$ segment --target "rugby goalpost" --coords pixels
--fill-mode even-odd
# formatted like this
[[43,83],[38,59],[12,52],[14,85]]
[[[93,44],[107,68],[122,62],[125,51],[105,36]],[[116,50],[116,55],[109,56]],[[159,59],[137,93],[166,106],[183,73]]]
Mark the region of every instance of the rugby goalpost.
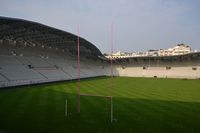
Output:
[[[80,93],[80,42],[79,33],[80,35],[79,28],[79,24],[77,27],[77,112],[80,113],[80,100],[81,96],[99,97],[105,98],[110,100],[110,122],[113,123],[113,97],[112,95],[108,96],[99,95],[89,94]],[[112,59],[113,49],[113,24],[111,24],[110,33],[110,42],[111,50],[110,67],[110,86],[109,86],[111,90],[113,89],[112,86],[113,70],[113,63]],[[65,115],[67,118],[68,114],[68,102],[66,98],[65,105]]]

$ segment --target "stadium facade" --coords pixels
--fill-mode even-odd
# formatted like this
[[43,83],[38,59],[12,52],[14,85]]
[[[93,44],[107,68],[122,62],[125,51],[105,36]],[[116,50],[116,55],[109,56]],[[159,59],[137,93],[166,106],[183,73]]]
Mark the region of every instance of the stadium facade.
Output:
[[[20,19],[0,17],[0,88],[5,87],[51,82],[69,80],[77,79],[77,36],[70,33],[37,23]],[[113,60],[113,64],[114,76],[150,77],[175,78],[183,78],[200,79],[200,53],[200,52],[183,55],[156,57],[135,57],[123,59],[117,59]],[[80,77],[85,78],[101,76],[110,76],[110,69],[109,60],[105,58],[97,47],[85,39],[80,37]]]

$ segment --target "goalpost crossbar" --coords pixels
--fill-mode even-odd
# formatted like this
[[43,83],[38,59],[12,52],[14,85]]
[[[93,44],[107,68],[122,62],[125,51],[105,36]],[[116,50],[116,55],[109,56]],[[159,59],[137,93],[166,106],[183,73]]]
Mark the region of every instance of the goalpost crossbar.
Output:
[[83,93],[79,95],[82,96],[87,96],[96,97],[100,97],[109,98],[109,99],[113,97],[111,96],[107,96],[101,95],[91,94],[87,94]]

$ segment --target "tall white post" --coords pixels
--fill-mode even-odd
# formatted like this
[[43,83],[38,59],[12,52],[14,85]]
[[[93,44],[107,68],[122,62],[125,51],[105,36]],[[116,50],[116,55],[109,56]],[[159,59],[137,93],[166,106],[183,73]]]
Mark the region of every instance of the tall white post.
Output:
[[113,103],[112,99],[113,100],[111,95],[111,111],[110,109],[111,113],[110,111],[111,119],[111,124],[113,121]]
[[111,24],[110,35],[110,39],[111,51],[110,66],[110,81],[111,79],[110,83],[111,95],[110,99],[111,101],[110,100],[111,107],[110,111],[112,112],[110,112],[111,118],[111,124],[113,121],[113,101],[112,97],[113,83],[113,60],[112,56],[113,52],[113,24]]
[[65,107],[65,115],[67,118],[68,112],[68,103],[66,98]]

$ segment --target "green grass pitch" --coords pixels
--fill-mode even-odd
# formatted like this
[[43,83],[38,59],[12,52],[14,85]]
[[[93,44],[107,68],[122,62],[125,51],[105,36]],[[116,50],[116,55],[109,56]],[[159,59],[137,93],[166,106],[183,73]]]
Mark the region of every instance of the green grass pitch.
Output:
[[[200,133],[200,80],[164,79],[140,78],[116,77],[111,81],[110,78],[104,77],[96,78],[81,80],[80,86],[82,94],[83,93],[108,96],[113,94],[114,118],[116,119],[111,125],[110,120],[110,103],[109,99],[99,97],[81,96],[81,112],[77,113],[76,107],[77,101],[77,85],[76,81],[58,83],[46,84],[34,86],[28,86],[15,89],[8,89],[0,90],[0,131],[5,131],[11,133],[94,133],[172,133]],[[68,116],[65,118],[65,100],[68,99]],[[110,89],[110,81],[113,82],[113,89]]]

